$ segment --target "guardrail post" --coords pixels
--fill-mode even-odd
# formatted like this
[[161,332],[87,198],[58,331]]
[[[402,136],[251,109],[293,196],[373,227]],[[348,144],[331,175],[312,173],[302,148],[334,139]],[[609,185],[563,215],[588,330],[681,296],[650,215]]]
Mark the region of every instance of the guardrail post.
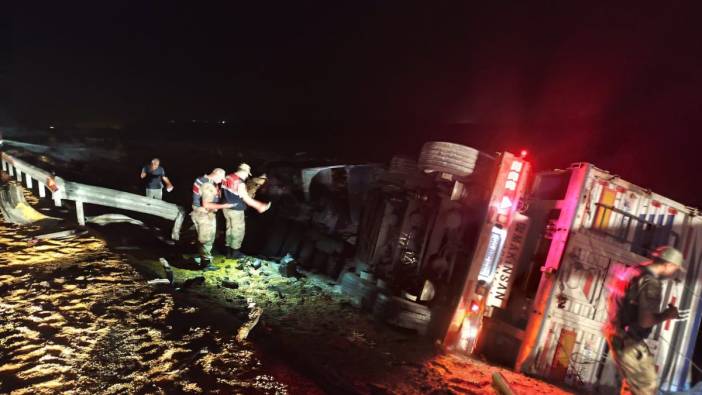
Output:
[[38,182],[39,196],[42,198],[46,197],[46,188],[44,183],[40,181],[36,181]]
[[61,207],[62,203],[61,204],[61,199],[59,193],[52,193],[52,198],[54,201],[55,207]]
[[21,170],[18,168],[15,169],[16,173],[16,179],[21,182],[22,181],[22,177]]
[[8,172],[10,176],[14,176],[14,166],[13,168],[12,164],[8,164]]
[[83,202],[81,201],[75,201],[77,220],[79,225],[81,226],[85,226],[85,218],[84,213]]
[[0,161],[2,166],[2,170],[5,171],[7,171],[8,166],[7,162],[3,159],[1,160]]
[[179,240],[180,233],[183,221],[184,221],[185,213],[184,209],[180,209],[174,221],[174,225],[172,231],[171,238],[176,241]]
[[29,174],[25,174],[26,180],[26,185],[28,189],[31,189],[33,184],[31,176]]

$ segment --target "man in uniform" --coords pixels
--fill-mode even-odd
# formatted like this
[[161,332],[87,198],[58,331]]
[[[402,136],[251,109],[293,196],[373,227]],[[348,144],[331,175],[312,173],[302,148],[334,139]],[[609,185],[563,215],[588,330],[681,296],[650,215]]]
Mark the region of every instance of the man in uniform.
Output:
[[245,233],[245,220],[244,211],[247,205],[252,207],[260,213],[264,212],[270,208],[271,203],[263,203],[250,197],[247,191],[246,181],[251,175],[251,168],[247,163],[241,163],[238,168],[237,171],[227,176],[223,183],[223,193],[224,201],[229,204],[231,208],[227,208],[223,210],[226,223],[226,236],[227,258],[238,258],[243,255],[239,250],[243,241]]
[[685,319],[689,313],[681,311],[671,304],[661,313],[660,308],[662,301],[662,280],[674,278],[683,272],[683,254],[671,246],[661,246],[652,253],[653,259],[642,263],[614,276],[615,282],[611,284],[608,311],[609,318],[604,328],[604,333],[622,381],[621,394],[652,395],[657,393],[657,378],[654,358],[645,341],[655,325],[671,319]]
[[225,176],[225,171],[220,168],[216,168],[210,174],[201,176],[196,179],[193,185],[193,197],[191,217],[198,233],[198,240],[200,244],[199,256],[196,261],[206,267],[211,263],[212,257],[212,249],[216,234],[216,217],[215,212],[220,209],[229,208],[233,206],[232,204],[219,204],[220,194],[218,184],[221,183]]
[[141,179],[146,179],[146,196],[155,199],[162,200],[162,190],[165,184],[168,192],[173,191],[173,185],[165,174],[165,170],[160,165],[160,161],[157,157],[151,160],[150,165],[143,167],[140,175]]

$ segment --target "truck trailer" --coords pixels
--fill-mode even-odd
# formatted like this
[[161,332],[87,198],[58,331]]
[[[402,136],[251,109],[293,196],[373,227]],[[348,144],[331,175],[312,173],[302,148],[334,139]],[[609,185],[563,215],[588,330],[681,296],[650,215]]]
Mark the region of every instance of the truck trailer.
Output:
[[393,325],[413,329],[440,342],[447,351],[475,355],[522,372],[590,392],[611,393],[619,384],[602,330],[607,314],[608,288],[626,267],[645,261],[656,247],[669,244],[684,252],[686,276],[678,282],[665,281],[662,307],[670,303],[692,312],[688,320],[658,324],[647,343],[656,356],[662,391],[685,391],[692,385],[691,366],[701,319],[699,305],[702,294],[702,220],[696,210],[635,185],[588,163],[577,163],[564,170],[542,172],[531,178],[531,165],[525,156],[507,152],[490,155],[458,144],[433,142],[425,144],[417,162],[409,158],[394,158],[388,172],[365,205],[363,219],[359,231],[356,257],[357,273],[347,273],[341,281],[347,292],[358,296],[358,305],[373,311],[375,317]]
[[509,297],[487,307],[483,316],[483,326],[475,352],[524,372],[589,391],[608,393],[619,385],[602,329],[607,317],[608,291],[626,267],[638,264],[650,258],[651,253],[657,246],[670,245],[684,252],[686,276],[678,281],[664,281],[662,308],[669,304],[692,311],[689,319],[682,321],[667,321],[657,326],[647,342],[655,356],[662,391],[687,391],[691,384],[691,366],[701,319],[699,306],[702,289],[702,221],[697,210],[635,185],[588,163],[575,163],[567,169],[543,172],[536,175],[525,212],[531,224],[513,271]]

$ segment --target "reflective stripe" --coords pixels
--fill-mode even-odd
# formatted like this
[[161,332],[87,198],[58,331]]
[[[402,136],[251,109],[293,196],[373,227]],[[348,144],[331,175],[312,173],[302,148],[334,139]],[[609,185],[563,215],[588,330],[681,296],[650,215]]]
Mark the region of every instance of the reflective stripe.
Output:
[[205,176],[201,176],[196,179],[193,184],[193,198],[192,205],[195,207],[202,207],[201,192],[201,186],[205,183],[212,182]]
[[226,177],[222,184],[222,188],[224,191],[224,199],[226,203],[229,203],[234,205],[231,209],[238,210],[244,210],[246,206],[243,200],[239,195],[239,188],[243,181],[243,180],[234,173],[232,173]]

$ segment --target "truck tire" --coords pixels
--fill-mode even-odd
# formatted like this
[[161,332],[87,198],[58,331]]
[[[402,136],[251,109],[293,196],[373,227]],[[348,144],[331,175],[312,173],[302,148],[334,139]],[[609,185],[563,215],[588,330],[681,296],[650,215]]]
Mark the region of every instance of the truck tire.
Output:
[[388,173],[395,175],[410,175],[417,174],[419,171],[416,161],[408,157],[402,156],[393,156],[390,162],[388,169]]
[[407,329],[415,330],[421,335],[427,335],[431,317],[431,310],[426,306],[400,298],[382,294],[377,295],[373,310],[373,316],[377,319],[391,325]]
[[353,306],[369,311],[373,308],[375,301],[379,291],[378,290],[374,283],[363,280],[357,275],[355,273],[347,272],[342,276],[341,283],[341,291],[350,298]]
[[421,150],[418,162],[419,168],[430,173],[436,171],[450,174],[461,177],[467,176],[473,173],[479,155],[479,151],[473,148],[453,143],[445,142],[428,142],[423,145]]

